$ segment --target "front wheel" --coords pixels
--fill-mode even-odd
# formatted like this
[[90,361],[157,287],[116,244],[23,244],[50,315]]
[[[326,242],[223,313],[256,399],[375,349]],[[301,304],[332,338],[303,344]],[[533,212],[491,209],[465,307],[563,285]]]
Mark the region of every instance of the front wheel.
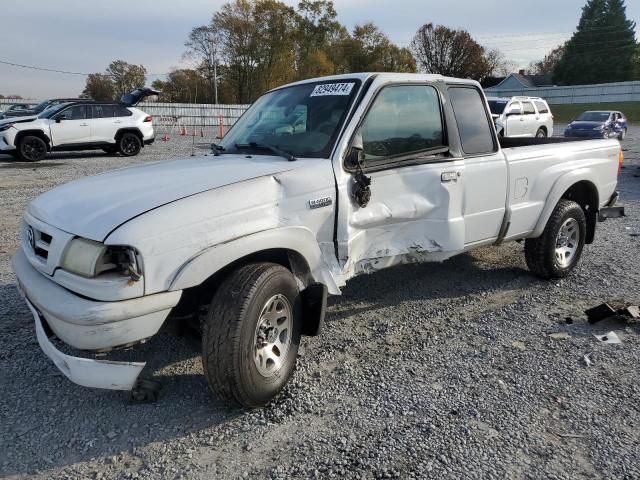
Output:
[[136,134],[132,133],[124,133],[120,138],[118,142],[118,149],[122,155],[127,156],[133,156],[137,155],[140,151],[142,147],[142,143],[140,139]]
[[252,408],[265,406],[281,391],[293,373],[301,334],[301,311],[300,296],[294,276],[285,267],[271,263],[251,263],[232,272],[217,291],[210,305],[203,327],[203,362],[204,374],[213,393],[226,401]]
[[536,138],[545,138],[547,137],[547,133],[543,128],[539,128],[541,129],[538,129],[536,134]]
[[585,244],[587,224],[584,210],[575,202],[562,199],[558,203],[547,223],[541,237],[525,240],[525,256],[528,267],[535,274],[546,279],[556,279],[566,277],[575,267],[579,261]]
[[47,146],[44,140],[38,136],[26,135],[19,141],[18,148],[18,158],[23,161],[28,162],[33,162],[41,160],[45,158],[47,151]]
[[619,133],[618,138],[621,141],[625,139],[627,131],[627,129],[625,128]]

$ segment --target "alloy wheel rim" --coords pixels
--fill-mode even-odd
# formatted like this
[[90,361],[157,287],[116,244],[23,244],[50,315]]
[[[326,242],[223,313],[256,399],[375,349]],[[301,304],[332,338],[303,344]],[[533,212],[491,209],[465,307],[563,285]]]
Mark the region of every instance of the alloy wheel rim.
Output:
[[558,264],[563,268],[568,267],[574,260],[579,245],[580,227],[577,221],[573,218],[569,218],[564,222],[559,231],[556,240],[555,256]]
[[123,149],[125,153],[130,154],[134,152],[136,148],[136,141],[132,138],[125,138],[123,141]]
[[259,373],[265,377],[271,377],[277,373],[284,364],[291,344],[292,332],[292,308],[288,299],[283,294],[277,294],[268,299],[262,309],[258,320],[254,337],[254,363]]
[[41,157],[44,152],[44,148],[40,142],[34,140],[24,144],[22,150],[23,154],[27,159],[32,160],[36,159]]

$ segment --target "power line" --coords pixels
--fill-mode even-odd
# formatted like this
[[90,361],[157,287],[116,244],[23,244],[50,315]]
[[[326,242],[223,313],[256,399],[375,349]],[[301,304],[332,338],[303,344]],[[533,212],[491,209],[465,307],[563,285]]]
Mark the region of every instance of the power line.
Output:
[[[65,74],[83,76],[88,76],[97,73],[101,75],[110,76],[114,76],[110,74],[96,72],[92,73],[78,72],[63,70],[54,69],[16,63],[3,60],[0,60],[0,64],[8,65],[10,66],[28,69],[49,72]],[[145,73],[146,76],[164,76],[168,75],[168,73]]]

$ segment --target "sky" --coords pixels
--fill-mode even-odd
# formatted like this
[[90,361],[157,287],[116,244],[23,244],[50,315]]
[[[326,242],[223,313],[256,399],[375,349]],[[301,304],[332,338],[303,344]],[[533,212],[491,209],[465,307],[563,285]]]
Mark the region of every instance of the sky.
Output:
[[[182,58],[185,38],[193,27],[207,23],[214,12],[224,4],[224,0],[48,0],[31,0],[19,2],[10,0],[11,6],[4,9],[0,24],[0,61],[85,73],[102,72],[114,58],[145,65],[148,71],[148,84],[174,67],[186,67],[190,64]],[[354,25],[371,21],[378,25],[397,45],[408,46],[417,29],[423,24],[430,22],[469,31],[475,39],[488,48],[498,48],[521,68],[526,67],[530,61],[540,59],[550,50],[570,37],[577,23],[585,0],[383,0],[334,0],[339,21],[351,29]],[[36,71],[0,64],[0,95],[17,94],[34,99],[78,95],[84,87],[85,76]],[[640,0],[627,0],[627,16],[640,24]],[[283,0],[290,5],[296,5],[298,0]]]

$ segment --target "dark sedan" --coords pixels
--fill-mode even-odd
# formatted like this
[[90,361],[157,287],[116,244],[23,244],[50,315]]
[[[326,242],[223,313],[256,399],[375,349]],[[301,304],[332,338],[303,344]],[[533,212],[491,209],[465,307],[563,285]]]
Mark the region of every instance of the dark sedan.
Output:
[[627,119],[621,112],[615,111],[588,111],[583,113],[566,127],[564,134],[565,137],[604,138],[617,138],[621,140],[625,138],[627,131]]

